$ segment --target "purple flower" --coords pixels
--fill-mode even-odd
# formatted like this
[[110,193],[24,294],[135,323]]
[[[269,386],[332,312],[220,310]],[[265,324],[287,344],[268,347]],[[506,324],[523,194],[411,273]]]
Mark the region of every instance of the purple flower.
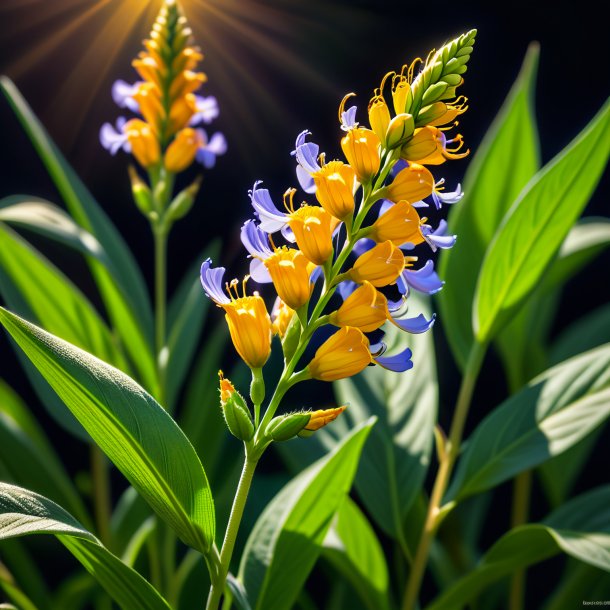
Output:
[[311,142],[306,142],[306,139],[310,132],[304,129],[297,137],[295,144],[295,150],[290,153],[297,159],[296,176],[303,191],[307,193],[315,193],[316,187],[311,174],[316,172],[321,169],[318,162],[319,152],[319,146]]
[[214,96],[202,97],[204,96],[195,95],[197,112],[191,117],[189,124],[192,126],[196,125],[202,122],[209,125],[219,114],[219,109],[217,100]]
[[[373,357],[374,362],[386,369],[395,372],[405,372],[413,367],[413,363],[411,359],[412,355],[412,351],[408,348],[407,348],[398,354],[391,356],[385,356],[381,355]],[[385,351],[385,345],[383,345],[383,351]],[[373,354],[373,347],[371,347],[371,351]]]
[[455,191],[443,192],[441,187],[440,191],[438,188],[445,184],[445,179],[443,178],[436,183],[431,197],[437,210],[441,209],[443,204],[454,204],[458,202],[463,198],[464,194],[461,189],[461,185],[458,183]]
[[406,269],[402,273],[397,280],[397,286],[402,295],[408,295],[410,288],[425,294],[433,294],[441,290],[444,284],[434,269],[434,264],[432,260],[428,260],[422,268],[416,270]]
[[140,83],[131,84],[119,79],[113,83],[111,92],[113,100],[120,108],[126,108],[135,113],[139,113],[140,110],[139,105],[133,97],[138,90]]
[[115,155],[117,151],[121,149],[128,153],[131,152],[131,147],[124,129],[127,122],[123,116],[116,119],[116,128],[109,123],[104,123],[100,130],[100,141],[103,147],[109,151],[113,155]]
[[287,214],[279,211],[272,200],[268,189],[258,188],[262,181],[256,181],[253,186],[252,190],[248,191],[252,205],[259,220],[261,229],[268,233],[273,233],[285,227],[287,223]]
[[440,220],[438,227],[434,231],[430,225],[422,225],[421,227],[424,238],[434,252],[439,248],[444,249],[449,249],[455,244],[457,237],[456,235],[445,235],[448,227],[446,220]]
[[341,112],[341,129],[344,131],[348,131],[357,127],[359,123],[355,120],[356,118],[357,106],[354,105],[346,110]]
[[201,267],[200,277],[203,288],[206,295],[219,305],[230,303],[230,300],[223,290],[223,280],[226,269],[224,267],[212,268],[212,262],[210,258],[207,258],[203,263]]
[[196,153],[196,160],[207,169],[210,169],[214,167],[216,161],[216,157],[226,153],[227,149],[227,145],[226,140],[223,134],[219,132],[214,133],[209,141],[205,130],[200,128],[197,132],[202,143]]

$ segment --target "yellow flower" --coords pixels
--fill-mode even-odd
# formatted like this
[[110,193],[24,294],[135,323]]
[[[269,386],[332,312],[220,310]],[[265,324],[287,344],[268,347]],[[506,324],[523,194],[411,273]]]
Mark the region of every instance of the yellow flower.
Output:
[[220,304],[225,311],[225,318],[228,325],[231,338],[237,352],[247,365],[251,368],[261,368],[269,358],[271,347],[271,335],[272,325],[264,301],[260,295],[256,294],[252,296],[244,296],[232,299],[229,303]]
[[384,241],[363,254],[357,259],[353,267],[346,274],[347,277],[358,283],[369,281],[373,286],[380,287],[388,285],[394,282],[403,271],[405,264],[405,257],[399,248],[391,241]]
[[193,92],[199,88],[202,84],[206,82],[207,78],[204,73],[187,70],[179,73],[171,85],[169,93],[171,98],[175,99],[179,97]]
[[344,327],[335,333],[321,345],[316,352],[314,357],[307,368],[312,378],[324,381],[332,381],[352,376],[358,373],[368,366],[372,361],[369,349],[369,342],[365,335],[358,328]]
[[349,326],[357,328],[364,332],[371,332],[381,327],[387,319],[387,300],[370,282],[366,281],[355,290],[344,302],[338,310],[330,314],[329,322],[335,326],[344,327]]
[[360,182],[366,182],[378,172],[380,164],[380,156],[379,152],[380,144],[380,139],[372,130],[360,127],[350,128],[340,142],[344,154],[348,162],[355,172]]
[[183,171],[190,166],[194,159],[198,149],[202,142],[196,130],[191,128],[185,128],[178,132],[165,153],[164,158],[164,162],[166,169],[170,172],[177,173]]
[[385,80],[388,75],[385,76],[379,89],[376,90],[374,95],[369,102],[368,110],[369,122],[374,133],[376,134],[380,141],[385,146],[387,130],[391,120],[390,112],[383,96],[383,89]]
[[[423,165],[438,165],[443,163],[448,159],[453,160],[463,158],[469,154],[468,150],[463,153],[458,152],[463,146],[463,141],[461,133],[448,141],[445,135],[444,129],[432,126],[427,126],[416,130],[412,139],[401,148],[401,157],[406,160],[416,162]],[[450,144],[455,144],[452,148],[447,147]]]
[[421,229],[420,218],[415,208],[408,202],[403,200],[393,205],[378,218],[370,228],[369,236],[378,243],[390,241],[398,247],[406,243],[411,243],[415,245],[422,243],[424,239]]
[[309,261],[301,251],[283,246],[275,249],[271,255],[263,261],[270,275],[278,295],[291,309],[296,310],[308,302],[311,292],[310,275],[312,267]]
[[461,96],[451,103],[441,102],[437,102],[425,107],[419,112],[418,121],[419,125],[441,126],[453,122],[457,117],[465,112],[468,108],[467,104],[468,100],[465,96]]
[[320,266],[325,263],[333,252],[332,234],[337,225],[337,220],[323,208],[317,206],[303,205],[295,211],[292,200],[295,190],[291,189],[285,194],[290,197],[289,217],[288,224],[295,236],[297,245],[310,262]]
[[434,189],[434,178],[430,171],[421,165],[412,162],[409,166],[401,170],[395,177],[391,184],[386,187],[385,192],[385,197],[395,202],[403,200],[414,203],[423,199],[431,195]]
[[278,297],[274,305],[271,316],[272,322],[272,332],[281,338],[282,340],[290,323],[294,315],[295,311],[287,305]]
[[146,168],[151,167],[159,163],[160,157],[160,148],[158,140],[149,124],[139,119],[131,119],[125,126],[125,133],[131,148],[132,153],[141,165]]
[[157,134],[159,133],[161,123],[164,117],[164,110],[160,98],[160,92],[156,85],[149,82],[144,82],[139,85],[137,90],[133,97],[138,104],[141,114]]
[[320,170],[312,174],[313,179],[316,186],[316,197],[324,209],[333,216],[338,219],[343,220],[352,214],[355,206],[354,199],[354,188],[356,176],[354,169],[340,161],[332,161],[323,165]]
[[187,126],[191,118],[197,111],[196,98],[194,94],[190,93],[181,97],[180,97],[173,102],[171,106],[169,118],[168,135],[172,134]]

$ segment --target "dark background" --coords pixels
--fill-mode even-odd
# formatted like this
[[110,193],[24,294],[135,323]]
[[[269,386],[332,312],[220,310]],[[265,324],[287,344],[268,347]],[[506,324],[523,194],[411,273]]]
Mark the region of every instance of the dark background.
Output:
[[[329,1],[190,1],[182,3],[206,57],[203,68],[210,78],[202,93],[217,96],[222,114],[212,127],[226,134],[230,150],[206,176],[197,204],[188,219],[175,225],[170,242],[169,291],[208,241],[219,234],[225,241],[222,263],[242,274],[245,266],[237,229],[251,213],[247,191],[256,179],[263,179],[278,200],[287,187],[296,185],[291,152],[296,134],[307,127],[331,158],[339,155],[337,105],[347,91],[356,91],[361,118],[373,89],[384,74],[473,26],[480,30],[462,91],[470,99],[470,110],[461,117],[460,130],[470,148],[475,151],[517,74],[529,42],[542,43],[536,104],[544,163],[549,160],[579,132],[603,104],[608,93],[609,28],[592,2],[387,2],[335,0]],[[131,203],[125,155],[110,156],[98,143],[100,124],[120,116],[109,95],[114,79],[135,80],[130,62],[140,49],[140,41],[147,33],[160,3],[131,0],[3,0],[0,4],[0,72],[12,77],[65,155],[122,232],[152,284],[152,243],[147,223]],[[59,202],[59,196],[5,101],[0,99],[0,198],[20,192]],[[568,285],[554,332],[607,300],[609,256],[604,255]],[[45,250],[77,284],[91,293],[92,285],[84,265],[45,242]],[[492,356],[479,390],[489,408],[505,394],[502,372]],[[0,337],[1,374],[28,396],[27,388],[4,337]],[[439,337],[443,399],[454,396],[458,380],[447,347]],[[606,176],[585,214],[608,215],[608,180]],[[464,175],[468,160],[444,165],[441,172],[453,183]],[[608,479],[602,470],[593,468],[578,486],[583,489]],[[71,441],[49,421],[50,432],[62,443]],[[534,504],[534,517],[542,516],[545,503]],[[84,449],[75,445],[74,455],[82,459]],[[597,464],[608,459],[599,449]]]

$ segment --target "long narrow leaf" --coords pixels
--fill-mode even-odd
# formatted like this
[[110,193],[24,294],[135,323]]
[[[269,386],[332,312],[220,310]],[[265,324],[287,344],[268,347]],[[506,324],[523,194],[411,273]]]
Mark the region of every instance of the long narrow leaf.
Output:
[[215,527],[213,502],[207,478],[196,453],[182,431],[158,403],[129,377],[85,352],[0,308],[0,321],[96,442],[158,514],[172,526],[185,543],[206,553],[213,541]]
[[0,483],[0,540],[35,534],[54,534],[63,544],[100,583],[112,598],[125,610],[169,610],[169,606],[154,588],[136,572],[124,564],[101,544],[96,537],[86,530],[68,513],[59,506],[45,497],[16,486]]

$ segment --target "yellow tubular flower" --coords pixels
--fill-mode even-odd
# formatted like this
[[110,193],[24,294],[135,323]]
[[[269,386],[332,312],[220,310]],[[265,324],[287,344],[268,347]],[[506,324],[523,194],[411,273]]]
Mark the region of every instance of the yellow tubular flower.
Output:
[[309,261],[317,265],[323,265],[333,252],[332,234],[337,222],[325,209],[317,206],[304,205],[289,214],[288,224],[294,233],[298,247]]
[[173,134],[187,126],[193,115],[197,112],[196,99],[195,95],[191,93],[179,98],[173,102],[170,110],[169,121],[169,125],[167,130],[168,134]]
[[405,144],[401,149],[401,158],[408,161],[421,162],[421,160],[436,152],[437,145],[433,128],[425,127],[424,128],[416,129],[414,134],[410,141]]
[[283,339],[287,329],[295,313],[296,312],[292,309],[278,297],[274,305],[271,318],[272,320],[272,331],[282,339]]
[[355,205],[354,200],[354,187],[356,178],[356,174],[353,168],[340,161],[331,161],[321,167],[319,171],[312,174],[313,179],[316,186],[316,197],[324,209],[333,216],[338,219],[343,220],[353,214]]
[[146,82],[140,84],[137,91],[133,96],[139,106],[140,111],[142,115],[157,134],[159,132],[161,123],[164,117],[164,110],[160,98],[159,89],[152,83]]
[[170,97],[174,99],[193,92],[199,88],[207,79],[206,74],[199,72],[198,73],[191,71],[182,71],[173,82],[170,88]]
[[[468,150],[463,153],[458,153],[463,145],[463,140],[460,134],[448,141],[444,133],[447,128],[439,128],[432,126],[427,126],[416,131],[412,139],[401,148],[401,157],[409,161],[415,161],[421,164],[434,165],[438,165],[443,163],[449,159],[453,160],[463,158],[469,154]],[[453,148],[448,148],[447,144],[454,144]]]
[[367,181],[378,172],[380,164],[380,158],[379,149],[381,144],[380,139],[372,130],[359,127],[355,127],[348,131],[341,141],[341,146],[344,154],[349,164],[353,167],[360,182]]
[[183,171],[190,166],[194,159],[201,141],[195,129],[189,128],[185,128],[178,132],[175,138],[169,146],[164,156],[164,162],[166,169],[170,172],[177,173]]
[[270,275],[277,293],[281,300],[295,311],[308,302],[311,292],[310,275],[312,267],[309,261],[301,251],[284,246],[275,249],[274,253],[263,261]]
[[335,333],[318,348],[314,357],[307,367],[312,378],[324,381],[332,381],[356,375],[372,362],[368,340],[360,329],[345,326]]
[[125,133],[130,144],[132,153],[138,161],[142,167],[147,168],[151,167],[159,163],[160,157],[160,147],[156,136],[148,123],[139,119],[131,119],[125,126]]
[[270,355],[272,324],[263,299],[256,293],[254,296],[245,296],[233,299],[228,303],[221,304],[225,312],[225,316],[232,341],[237,352],[248,366],[255,369],[260,368],[264,365]]
[[416,209],[408,202],[403,200],[392,206],[380,216],[370,229],[369,237],[379,243],[389,241],[398,246],[408,243],[416,245],[422,243],[424,239],[421,229],[421,221]]
[[335,420],[338,416],[346,410],[347,406],[342,406],[334,408],[318,410],[311,412],[309,421],[305,426],[297,435],[301,437],[308,437],[316,431]]
[[414,203],[428,197],[432,194],[434,187],[434,177],[428,169],[419,164],[411,163],[409,166],[401,170],[396,176],[390,185],[386,186],[385,196],[389,199],[395,202],[403,200]]
[[403,271],[405,264],[405,258],[401,250],[391,241],[384,241],[363,254],[357,259],[352,269],[350,269],[345,275],[357,283],[362,283],[368,280],[374,287],[382,287],[393,283]]
[[329,322],[335,326],[344,327],[349,326],[357,328],[364,332],[371,332],[381,327],[387,318],[387,298],[376,289],[370,282],[366,281],[355,290],[344,302],[338,310],[330,314]]
[[372,129],[384,146],[385,144],[386,135],[391,118],[388,107],[383,96],[383,90],[386,78],[392,73],[388,73],[384,78],[379,89],[375,91],[373,98],[369,102],[368,110],[369,122]]
[[162,68],[150,55],[142,54],[140,58],[133,60],[132,65],[144,80],[153,84],[160,89],[162,88],[162,79],[163,77],[161,73]]

